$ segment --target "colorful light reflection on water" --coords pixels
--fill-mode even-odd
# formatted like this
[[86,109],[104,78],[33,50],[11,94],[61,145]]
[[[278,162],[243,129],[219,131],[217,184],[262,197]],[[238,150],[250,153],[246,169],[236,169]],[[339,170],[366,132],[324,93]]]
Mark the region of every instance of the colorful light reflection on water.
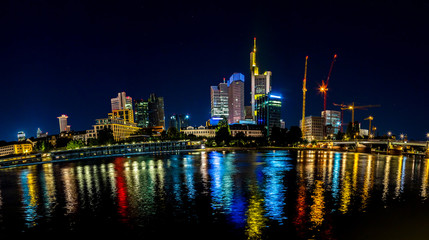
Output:
[[320,151],[301,151],[293,152],[278,150],[259,152],[248,151],[226,152],[191,152],[187,154],[125,157],[43,165],[5,169],[0,170],[0,233],[25,234],[65,232],[75,234],[92,228],[113,233],[120,231],[145,236],[162,235],[168,229],[179,234],[195,230],[214,231],[208,234],[235,236],[240,239],[253,239],[283,237],[310,239],[339,239],[354,238],[346,232],[359,231],[352,226],[358,221],[388,213],[388,209],[395,209],[399,206],[405,209],[418,207],[421,212],[426,212],[429,182],[429,160],[406,157]]

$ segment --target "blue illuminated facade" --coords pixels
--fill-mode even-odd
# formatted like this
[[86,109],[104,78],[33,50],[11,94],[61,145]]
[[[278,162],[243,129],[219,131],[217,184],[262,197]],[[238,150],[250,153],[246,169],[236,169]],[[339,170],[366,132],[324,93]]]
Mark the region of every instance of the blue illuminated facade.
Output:
[[273,127],[280,127],[281,111],[282,99],[282,95],[274,94],[270,92],[270,93],[261,96],[256,99],[256,107],[255,105],[256,113],[256,123],[265,127],[267,132],[267,137],[271,134]]

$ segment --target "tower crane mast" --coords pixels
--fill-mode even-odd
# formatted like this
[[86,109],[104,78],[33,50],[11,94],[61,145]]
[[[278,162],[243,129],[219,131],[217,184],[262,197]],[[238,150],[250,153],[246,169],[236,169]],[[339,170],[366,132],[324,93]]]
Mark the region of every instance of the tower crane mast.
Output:
[[324,109],[323,109],[326,113],[326,110],[327,95],[329,80],[331,75],[334,63],[336,61],[337,55],[338,54],[334,54],[333,60],[332,60],[329,71],[328,75],[326,79],[326,83],[323,79],[320,88],[319,86],[319,91],[323,94],[324,100]]
[[306,56],[305,61],[305,68],[303,82],[303,89],[302,87],[303,94],[303,98],[302,115],[301,127],[302,135],[304,138],[305,132],[305,113],[306,95],[306,90],[307,92],[306,86],[307,68],[307,64],[308,56]]

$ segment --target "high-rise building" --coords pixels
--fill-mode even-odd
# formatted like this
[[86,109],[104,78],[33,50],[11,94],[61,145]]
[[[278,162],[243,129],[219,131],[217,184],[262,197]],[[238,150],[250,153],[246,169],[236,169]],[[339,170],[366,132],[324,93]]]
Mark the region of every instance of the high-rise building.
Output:
[[165,125],[164,104],[164,98],[162,97],[157,97],[153,92],[150,96],[148,100],[149,120],[149,126],[152,127],[160,127],[165,130]]
[[68,116],[63,114],[59,117],[57,117],[59,120],[60,133],[66,131],[66,133],[69,129],[70,131],[70,127],[68,127],[67,122]]
[[125,92],[120,92],[119,94],[118,92],[118,97],[114,98],[111,99],[111,105],[112,111],[117,110],[129,109],[131,110],[133,109],[132,98],[128,96],[127,97]]
[[326,121],[325,122],[325,136],[335,135],[336,134],[340,131],[341,125],[341,112],[339,111],[330,110],[326,110],[326,114],[325,111],[323,111],[321,113],[322,119],[323,117]]
[[[304,122],[305,120],[305,128],[303,139],[305,139],[308,141],[319,140],[323,140],[324,136],[324,119],[323,117],[313,116],[306,116]],[[303,129],[302,122],[302,120],[300,120],[300,125],[301,129]]]
[[174,127],[180,131],[180,130],[185,128],[189,126],[189,122],[190,118],[188,114],[173,114],[170,118],[169,128],[170,127]]
[[253,50],[250,54],[250,60],[251,82],[251,97],[252,115],[255,120],[256,120],[256,111],[255,107],[256,99],[259,97],[269,93],[271,90],[271,77],[272,73],[269,71],[264,72],[263,74],[259,74],[259,68],[257,67],[256,60],[256,38],[254,38],[254,45]]
[[138,127],[145,128],[149,127],[149,102],[142,99],[140,100],[136,100],[134,103],[134,117]]
[[228,119],[230,124],[234,123],[238,123],[240,120],[244,120],[245,115],[244,102],[244,82],[245,78],[243,74],[239,73],[236,73],[232,74],[228,82],[228,101],[229,115],[229,119]]
[[258,97],[255,104],[256,111],[256,123],[259,125],[265,126],[267,133],[268,137],[271,133],[273,127],[281,127],[280,121],[281,117],[281,107],[282,103],[281,101],[282,97],[280,96],[269,93]]
[[217,119],[215,118],[220,118],[224,117],[228,119],[229,115],[228,98],[228,86],[224,78],[224,81],[218,84],[220,85],[216,86],[211,86],[210,88],[211,100],[211,117]]
[[26,140],[26,136],[25,132],[21,131],[19,131],[17,135],[18,141],[25,141]]
[[38,127],[37,134],[37,138],[41,138],[46,137],[48,136],[48,132],[41,132],[43,131],[39,128]]

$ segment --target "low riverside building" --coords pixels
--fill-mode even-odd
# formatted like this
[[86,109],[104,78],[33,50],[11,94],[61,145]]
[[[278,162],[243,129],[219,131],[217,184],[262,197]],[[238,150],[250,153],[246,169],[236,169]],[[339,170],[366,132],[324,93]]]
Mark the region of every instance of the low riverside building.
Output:
[[123,140],[129,138],[129,137],[140,129],[137,125],[136,123],[132,123],[122,119],[110,118],[105,118],[101,119],[96,119],[96,123],[97,124],[93,125],[94,129],[94,133],[89,133],[96,136],[97,137],[100,130],[107,128],[107,129],[111,129],[113,133],[114,140],[117,141]]
[[11,144],[6,146],[0,147],[0,156],[15,155],[13,154],[17,155],[31,153],[33,150],[33,145],[30,143],[24,143],[20,142],[20,143]]
[[[241,132],[247,137],[262,137],[264,136],[260,126],[255,125],[233,124],[231,126],[230,124],[231,135],[234,136],[239,133]],[[190,126],[185,129],[182,129],[181,132],[186,133],[184,134],[190,135],[192,134],[198,137],[205,137],[210,138],[215,137],[216,131],[216,126],[211,126],[203,127],[205,126],[200,126],[197,128]]]

